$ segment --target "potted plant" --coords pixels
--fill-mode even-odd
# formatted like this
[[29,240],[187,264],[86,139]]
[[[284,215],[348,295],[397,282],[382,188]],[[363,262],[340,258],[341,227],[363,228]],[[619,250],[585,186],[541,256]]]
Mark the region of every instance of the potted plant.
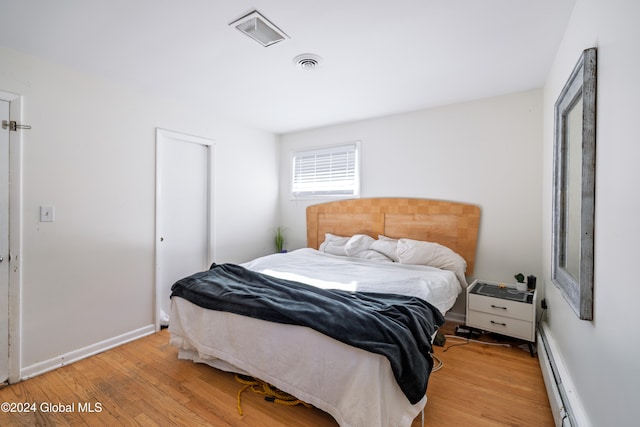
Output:
[[284,241],[284,237],[282,231],[282,230],[279,226],[276,230],[275,237],[275,244],[277,252],[280,253],[286,252],[287,251],[283,249]]
[[525,275],[521,273],[517,273],[514,277],[516,280],[516,289],[519,291],[526,291],[527,289],[527,285],[525,281]]

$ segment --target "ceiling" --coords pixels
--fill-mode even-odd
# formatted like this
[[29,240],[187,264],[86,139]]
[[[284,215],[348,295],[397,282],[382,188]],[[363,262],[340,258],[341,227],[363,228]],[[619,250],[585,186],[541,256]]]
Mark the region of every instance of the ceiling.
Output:
[[[0,0],[0,14],[4,17],[0,31],[0,46],[22,51],[145,92],[176,99],[257,128],[276,133],[282,133],[432,107],[542,87],[576,0],[395,0],[391,1],[299,0],[120,0],[98,1],[76,0]],[[228,24],[256,8],[291,37],[266,49]],[[301,53],[312,53],[324,58],[320,67],[312,71],[297,69],[292,59]]]

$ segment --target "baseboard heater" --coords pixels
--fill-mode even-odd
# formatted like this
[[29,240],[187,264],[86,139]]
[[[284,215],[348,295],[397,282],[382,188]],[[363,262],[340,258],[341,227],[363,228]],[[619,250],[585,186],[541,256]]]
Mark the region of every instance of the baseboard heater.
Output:
[[538,329],[537,344],[538,357],[543,377],[550,403],[556,427],[589,427],[590,424],[570,379],[563,360],[559,355],[558,350],[546,323],[541,323]]

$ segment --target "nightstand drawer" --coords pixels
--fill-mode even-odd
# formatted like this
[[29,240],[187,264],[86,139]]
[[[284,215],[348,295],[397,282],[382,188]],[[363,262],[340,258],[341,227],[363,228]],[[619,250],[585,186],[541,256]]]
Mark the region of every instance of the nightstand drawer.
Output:
[[518,319],[530,322],[533,317],[533,313],[534,305],[530,304],[488,297],[480,295],[470,294],[468,297],[468,309],[495,315],[508,317],[514,319]]
[[495,315],[479,311],[469,310],[467,316],[467,325],[480,329],[514,337],[530,341],[534,341],[533,332],[533,322],[527,321]]

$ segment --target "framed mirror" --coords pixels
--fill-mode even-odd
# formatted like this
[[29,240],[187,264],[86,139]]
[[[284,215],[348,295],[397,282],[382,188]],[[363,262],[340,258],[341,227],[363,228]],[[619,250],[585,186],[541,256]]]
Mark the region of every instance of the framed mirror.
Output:
[[567,301],[580,319],[589,320],[593,318],[595,174],[596,86],[596,48],[591,48],[582,52],[580,58],[558,98],[555,105],[554,164],[553,189],[552,241],[552,281],[561,291]]

